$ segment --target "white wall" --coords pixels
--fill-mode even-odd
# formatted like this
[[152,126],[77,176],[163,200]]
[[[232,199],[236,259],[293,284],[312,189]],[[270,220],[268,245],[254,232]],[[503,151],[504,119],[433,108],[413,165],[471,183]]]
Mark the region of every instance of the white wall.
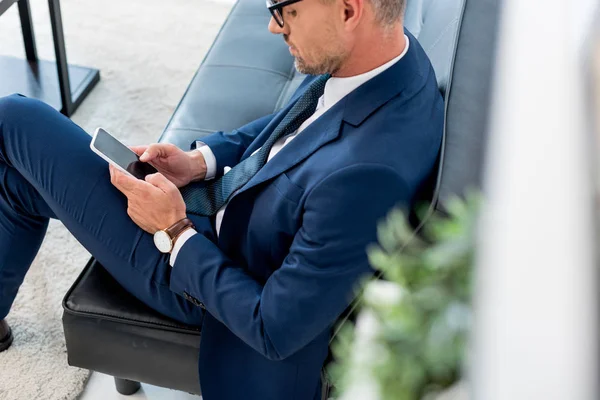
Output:
[[594,234],[593,171],[590,155],[595,147],[585,111],[585,89],[581,45],[590,26],[595,0],[504,0],[504,11],[500,36],[489,148],[489,162],[486,174],[487,207],[483,217],[477,268],[476,322],[471,380],[474,400],[597,399],[597,306],[594,249],[597,239]]

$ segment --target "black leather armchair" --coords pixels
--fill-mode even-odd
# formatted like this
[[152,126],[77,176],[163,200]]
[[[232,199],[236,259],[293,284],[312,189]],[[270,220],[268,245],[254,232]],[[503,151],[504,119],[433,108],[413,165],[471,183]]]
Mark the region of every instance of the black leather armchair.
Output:
[[[198,394],[202,393],[196,369],[201,331],[161,316],[131,296],[92,258],[64,298],[63,321],[69,364],[115,376],[118,392],[132,395],[139,387],[139,381]],[[419,40],[431,58],[446,102],[445,139],[434,200],[462,193],[466,187],[479,185],[483,148],[498,9],[497,0],[409,0],[405,24]],[[261,0],[240,0],[235,6],[212,47],[196,74],[159,141],[173,143],[187,151],[194,140],[217,130],[230,130],[275,111],[284,105],[304,77],[295,71],[291,57],[282,39],[267,32],[269,16]]]

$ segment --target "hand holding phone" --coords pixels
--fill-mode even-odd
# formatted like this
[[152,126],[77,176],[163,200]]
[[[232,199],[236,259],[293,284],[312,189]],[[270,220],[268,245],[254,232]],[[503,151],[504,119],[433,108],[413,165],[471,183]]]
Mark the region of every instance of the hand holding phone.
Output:
[[103,129],[99,127],[94,134],[90,146],[91,150],[121,171],[136,178],[144,180],[147,175],[159,172],[153,166],[140,160],[137,154],[130,149]]
[[130,148],[139,156],[141,161],[146,162],[151,162],[158,170],[162,174],[179,188],[187,185],[193,180],[203,180],[206,172],[206,165],[203,154],[198,151],[193,151],[185,152],[175,145],[168,143],[153,143],[149,145],[133,146]]
[[90,145],[92,150],[120,170],[141,179],[145,179],[145,176],[152,173],[159,172],[179,188],[185,186],[193,180],[203,180],[206,173],[206,164],[202,153],[195,151],[185,152],[175,145],[168,143],[155,143],[148,145],[127,147],[109,134],[103,128],[98,128]]

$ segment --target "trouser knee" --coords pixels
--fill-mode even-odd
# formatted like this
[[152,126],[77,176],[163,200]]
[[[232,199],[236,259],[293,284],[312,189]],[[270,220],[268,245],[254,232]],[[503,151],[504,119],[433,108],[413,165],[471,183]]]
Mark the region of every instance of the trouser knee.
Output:
[[31,133],[33,127],[35,131],[39,131],[40,126],[46,126],[45,122],[50,119],[57,111],[42,101],[24,96],[19,94],[15,94],[4,97],[0,97],[0,146],[4,137],[6,139],[5,135],[12,134],[21,136],[25,133]]
[[23,113],[23,108],[27,106],[27,103],[31,100],[26,97],[22,95],[18,94],[15,94],[4,97],[0,97],[0,121],[5,121],[13,116],[18,115]]

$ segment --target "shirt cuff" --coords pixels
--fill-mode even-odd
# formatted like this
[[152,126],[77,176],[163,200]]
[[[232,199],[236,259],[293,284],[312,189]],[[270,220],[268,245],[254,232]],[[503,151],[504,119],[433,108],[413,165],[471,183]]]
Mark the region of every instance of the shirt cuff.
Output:
[[206,173],[205,180],[209,180],[214,179],[216,175],[217,163],[216,159],[214,154],[208,145],[204,144],[203,142],[197,141],[196,144],[196,150],[201,152],[204,157],[207,169]]
[[170,256],[169,262],[172,268],[174,266],[176,259],[178,253],[188,239],[198,233],[195,229],[191,228],[192,229],[187,229],[184,233],[179,236],[176,241]]

